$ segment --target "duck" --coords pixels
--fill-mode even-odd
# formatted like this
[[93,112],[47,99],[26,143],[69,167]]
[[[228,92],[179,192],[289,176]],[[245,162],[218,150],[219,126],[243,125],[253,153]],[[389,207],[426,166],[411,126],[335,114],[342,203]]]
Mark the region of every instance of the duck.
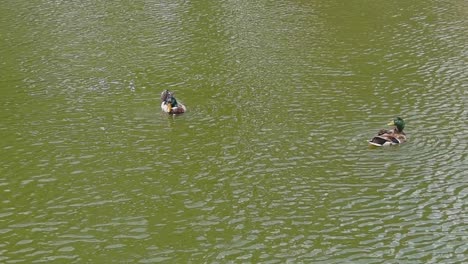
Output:
[[406,135],[403,131],[405,126],[405,122],[401,117],[397,117],[392,120],[388,125],[390,126],[394,126],[394,128],[390,130],[384,129],[380,130],[377,135],[372,138],[372,139],[368,141],[370,145],[376,146],[378,147],[396,145],[404,143],[407,139]]
[[186,111],[186,107],[182,103],[178,102],[174,95],[174,93],[168,90],[164,90],[161,94],[161,107],[162,111],[166,113],[175,115],[184,113]]

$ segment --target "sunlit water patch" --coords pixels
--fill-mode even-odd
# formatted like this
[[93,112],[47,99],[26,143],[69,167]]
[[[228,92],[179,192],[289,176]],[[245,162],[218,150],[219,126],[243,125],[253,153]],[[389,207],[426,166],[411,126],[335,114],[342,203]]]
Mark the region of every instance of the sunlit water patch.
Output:
[[[403,3],[315,3],[304,1],[256,2],[150,1],[109,4],[103,1],[81,2],[43,1],[2,5],[0,34],[8,44],[0,46],[2,77],[0,84],[1,155],[0,262],[58,262],[211,263],[341,263],[345,262],[376,263],[386,262],[466,263],[466,209],[467,187],[466,98],[465,28],[462,1],[445,4],[434,1]],[[369,148],[367,141],[396,115],[405,118],[408,143],[390,148]],[[159,111],[159,93],[164,89],[174,90],[178,99],[189,107],[187,114],[171,117]]]

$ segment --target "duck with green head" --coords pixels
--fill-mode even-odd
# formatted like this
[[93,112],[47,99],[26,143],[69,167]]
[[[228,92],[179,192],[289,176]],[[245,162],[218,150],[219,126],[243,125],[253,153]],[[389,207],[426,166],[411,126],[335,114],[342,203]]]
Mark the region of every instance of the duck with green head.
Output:
[[406,139],[406,135],[403,131],[404,127],[405,127],[405,123],[403,119],[399,117],[397,117],[387,125],[394,126],[394,128],[390,130],[383,129],[378,132],[377,136],[373,137],[368,143],[372,145],[381,147],[382,146],[388,146],[400,144],[405,142],[407,138]]

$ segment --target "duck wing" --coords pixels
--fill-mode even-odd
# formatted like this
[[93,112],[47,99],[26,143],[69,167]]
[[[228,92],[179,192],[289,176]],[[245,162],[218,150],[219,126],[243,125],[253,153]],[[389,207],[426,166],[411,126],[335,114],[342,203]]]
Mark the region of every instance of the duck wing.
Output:
[[384,146],[389,145],[400,144],[400,142],[396,137],[389,135],[384,135],[386,134],[382,135],[381,135],[373,137],[369,142],[371,145],[378,146]]

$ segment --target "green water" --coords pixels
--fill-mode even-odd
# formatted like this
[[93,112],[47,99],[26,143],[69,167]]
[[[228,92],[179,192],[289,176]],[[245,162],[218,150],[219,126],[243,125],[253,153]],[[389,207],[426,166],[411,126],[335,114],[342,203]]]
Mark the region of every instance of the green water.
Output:
[[[468,211],[467,112],[468,68],[466,62],[467,10],[465,1],[366,1],[362,0],[342,1],[164,1],[147,0],[105,1],[6,1],[0,4],[0,263],[451,263],[467,263]],[[401,146],[382,149],[369,148],[366,141],[396,116],[404,117],[409,141]],[[165,89],[175,90],[178,100],[186,105],[189,112],[173,118],[160,112],[159,93]]]

